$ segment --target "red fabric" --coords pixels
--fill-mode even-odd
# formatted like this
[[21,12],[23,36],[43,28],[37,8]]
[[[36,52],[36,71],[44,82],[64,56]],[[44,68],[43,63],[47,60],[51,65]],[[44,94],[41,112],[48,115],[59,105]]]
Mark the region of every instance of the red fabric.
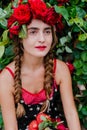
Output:
[[55,75],[56,67],[56,59],[54,59],[54,65],[53,72]]
[[39,92],[35,94],[32,93],[23,88],[22,89],[22,97],[25,103],[28,104],[33,105],[31,104],[36,104],[42,102],[46,100],[45,90],[43,89]]
[[4,68],[7,69],[14,79],[14,74],[12,70],[8,67]]

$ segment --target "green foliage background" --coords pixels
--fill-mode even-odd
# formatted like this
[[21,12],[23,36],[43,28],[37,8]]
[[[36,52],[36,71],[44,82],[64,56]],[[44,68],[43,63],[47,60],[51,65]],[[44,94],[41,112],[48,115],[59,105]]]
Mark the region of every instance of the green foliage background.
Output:
[[[49,6],[54,6],[56,11],[57,12],[63,15],[63,21],[65,28],[62,34],[58,34],[58,43],[54,51],[55,51],[55,55],[57,59],[58,58],[66,62],[69,62],[73,64],[75,68],[74,72],[72,74],[73,90],[76,104],[79,116],[82,126],[87,129],[87,0],[71,0],[63,6],[61,7],[58,6],[58,4],[57,0],[44,0],[47,4]],[[12,41],[8,38],[7,37],[7,31],[4,31],[8,28],[6,28],[7,24],[7,19],[11,13],[11,5],[10,0],[8,0],[2,1],[4,0],[0,1],[0,70],[1,70],[10,62],[11,62],[14,56],[13,51]],[[0,128],[3,128],[3,122],[2,117],[0,112]],[[14,4],[16,4],[18,0],[14,0]]]

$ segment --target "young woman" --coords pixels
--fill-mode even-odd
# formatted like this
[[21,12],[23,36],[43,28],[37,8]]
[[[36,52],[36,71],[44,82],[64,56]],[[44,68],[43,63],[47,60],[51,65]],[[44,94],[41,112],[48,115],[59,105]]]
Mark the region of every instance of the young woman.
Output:
[[[0,99],[3,118],[4,122],[5,130],[37,130],[29,127],[29,125],[33,120],[35,121],[38,114],[40,113],[48,115],[51,119],[60,120],[61,116],[59,109],[60,104],[59,103],[59,93],[60,93],[63,106],[64,113],[67,123],[68,129],[71,130],[81,130],[79,120],[76,109],[73,97],[72,88],[71,77],[68,68],[64,62],[53,58],[53,53],[52,51],[54,47],[57,42],[56,31],[56,26],[59,16],[54,10],[52,6],[52,8],[48,8],[44,2],[40,0],[34,0],[30,1],[30,0],[27,3],[23,3],[23,1],[15,8],[14,9],[12,14],[8,20],[8,24],[9,36],[14,40],[15,52],[15,56],[14,61],[4,68],[0,75]],[[57,130],[67,130],[67,128],[63,127]],[[37,129],[39,130],[38,126]]]

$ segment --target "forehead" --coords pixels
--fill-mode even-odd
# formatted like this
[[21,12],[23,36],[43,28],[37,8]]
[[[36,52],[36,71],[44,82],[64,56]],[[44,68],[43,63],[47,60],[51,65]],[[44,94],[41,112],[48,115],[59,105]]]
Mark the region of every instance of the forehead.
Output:
[[37,19],[33,19],[29,25],[26,27],[30,28],[34,28],[33,27],[41,29],[46,28],[51,28],[51,26],[47,24],[42,21]]

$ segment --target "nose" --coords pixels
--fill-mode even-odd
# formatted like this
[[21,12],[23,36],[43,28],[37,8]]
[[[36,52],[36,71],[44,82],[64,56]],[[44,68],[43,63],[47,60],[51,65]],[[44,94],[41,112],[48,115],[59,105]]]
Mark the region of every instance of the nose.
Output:
[[39,41],[40,43],[44,43],[45,41],[45,37],[43,32],[40,32],[39,35]]

